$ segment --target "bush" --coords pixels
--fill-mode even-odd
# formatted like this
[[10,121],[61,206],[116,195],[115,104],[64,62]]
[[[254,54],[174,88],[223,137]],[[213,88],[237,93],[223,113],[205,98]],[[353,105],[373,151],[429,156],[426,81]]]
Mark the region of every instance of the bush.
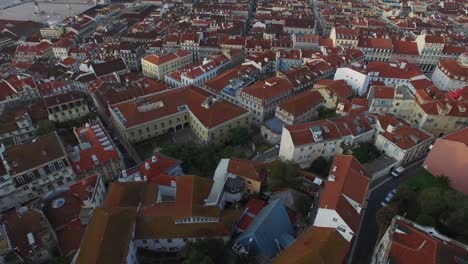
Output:
[[361,164],[369,162],[374,160],[381,156],[381,153],[372,143],[369,142],[365,143],[360,143],[359,147],[355,148],[352,150],[352,154]]
[[275,161],[269,165],[268,169],[270,173],[270,187],[272,191],[285,188],[290,188],[300,190],[301,185],[301,181],[299,177],[299,169],[297,165],[289,163],[285,163],[280,161]]
[[[434,227],[444,234],[466,243],[468,240],[468,196],[456,191],[451,188],[447,177],[436,177],[432,175],[424,168],[420,168],[399,190],[396,195],[393,203],[397,209],[397,213],[419,224]],[[377,212],[377,218],[379,222],[387,222],[388,219],[382,220],[382,215],[386,210],[382,209]]]
[[328,175],[332,162],[322,157],[320,157],[314,160],[308,170],[319,175],[323,177],[325,177]]

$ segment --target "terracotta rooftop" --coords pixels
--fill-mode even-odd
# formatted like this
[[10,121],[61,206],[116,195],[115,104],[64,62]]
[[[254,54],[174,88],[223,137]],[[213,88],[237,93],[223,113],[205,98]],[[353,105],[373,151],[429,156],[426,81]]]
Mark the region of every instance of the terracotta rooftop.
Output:
[[134,230],[137,207],[121,207],[119,208],[95,208],[91,221],[86,228],[85,234],[81,242],[80,250],[78,254],[76,263],[80,264],[97,263],[125,263],[128,251]]
[[11,173],[14,175],[47,163],[65,156],[60,140],[55,132],[39,137],[37,137],[35,141],[13,146],[13,147],[5,151],[4,158],[7,160],[11,167]]
[[[445,74],[449,75],[450,79],[455,77],[468,79],[468,65],[464,65],[457,61],[453,60],[440,60],[439,63],[439,67]],[[458,88],[460,87],[456,87],[454,88]]]
[[357,203],[362,208],[365,202],[366,197],[371,177],[367,171],[353,156],[347,155],[338,155],[334,157],[329,174],[334,176],[334,180],[328,179],[325,183],[320,199],[319,208],[334,209],[352,229],[356,233],[359,223],[360,215],[358,211],[347,201],[346,197]]
[[262,81],[258,81],[248,87],[244,88],[242,92],[250,96],[260,99],[263,105],[266,105],[268,100],[283,97],[292,92],[293,88],[292,84],[287,80],[277,77],[272,77]]
[[228,161],[229,162],[227,170],[228,173],[231,173],[241,177],[251,179],[260,182],[264,181],[262,173],[263,163],[257,161],[241,159],[233,158]]
[[315,108],[322,103],[324,99],[321,94],[317,91],[313,90],[310,90],[303,93],[290,98],[278,105],[278,107],[283,110],[294,116],[300,115],[308,111],[313,108]]
[[[238,106],[226,101],[209,99],[211,94],[195,86],[188,87],[174,89],[151,95],[146,96],[133,100],[120,103],[112,106],[113,110],[118,109],[126,121],[124,125],[130,127],[146,122],[180,112],[180,107],[186,106],[187,110],[197,117],[204,126],[208,128],[214,127],[249,112]],[[158,105],[161,107],[154,107],[146,111],[141,111],[139,106],[144,105]],[[212,103],[208,108],[201,105],[207,100],[211,100]]]
[[170,61],[180,58],[190,55],[191,55],[191,53],[187,51],[179,50],[180,51],[159,55],[151,54],[144,57],[143,60],[145,60],[155,65],[161,65]]
[[278,256],[273,260],[272,264],[340,264],[345,261],[350,245],[336,229],[332,228],[328,228],[316,227],[314,226],[302,234],[287,248]]

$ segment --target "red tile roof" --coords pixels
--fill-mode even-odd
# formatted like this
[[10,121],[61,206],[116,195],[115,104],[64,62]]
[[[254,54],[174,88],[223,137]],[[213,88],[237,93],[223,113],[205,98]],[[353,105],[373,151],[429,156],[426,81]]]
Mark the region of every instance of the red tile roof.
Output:
[[262,173],[263,163],[257,161],[233,158],[229,160],[229,162],[227,170],[228,173],[231,173],[241,177],[251,179],[260,182],[264,181]]
[[419,54],[417,43],[413,41],[407,41],[393,40],[394,52],[394,53],[399,54],[413,55],[418,56]]
[[370,180],[370,176],[366,169],[352,156],[348,155],[337,155],[334,159],[329,172],[329,175],[334,175],[334,181],[330,180],[326,181],[320,199],[319,208],[334,209],[356,233],[359,223],[360,215],[352,205],[347,201],[345,197],[351,199],[362,207],[363,207],[366,198]]
[[290,98],[280,104],[278,107],[283,110],[294,116],[302,114],[308,111],[313,108],[315,108],[322,103],[324,99],[321,94],[317,91],[313,90],[308,90],[308,91]]
[[[453,60],[440,60],[438,66],[440,69],[442,71],[451,78],[455,77],[468,79],[468,65],[464,65],[457,61]],[[460,87],[455,87],[458,88]]]
[[319,127],[322,132],[323,141],[337,139],[347,135],[358,135],[364,132],[372,130],[372,126],[375,122],[375,117],[366,113],[361,114],[345,116],[324,120],[319,120],[307,123],[285,126],[285,127],[290,133],[293,142],[296,147],[302,145],[311,144],[315,142],[311,129],[313,127]]
[[381,126],[384,130],[381,134],[388,140],[392,142],[400,148],[406,150],[411,148],[425,141],[432,139],[433,137],[432,135],[422,130],[413,127],[396,118],[390,114],[377,114],[378,119]]
[[260,211],[268,204],[266,201],[257,199],[250,199],[247,203],[245,207],[246,213],[243,214],[238,223],[237,226],[238,229],[245,231],[253,221]]
[[410,79],[417,76],[423,76],[423,74],[419,67],[415,64],[403,62],[399,63],[400,64],[385,62],[379,62],[375,61],[369,63],[366,68],[367,74],[374,72],[378,73],[378,77],[383,78],[407,79]]
[[[187,105],[189,111],[198,118],[205,127],[211,128],[233,119],[249,112],[238,106],[223,100],[215,100],[210,107],[206,108],[202,106],[203,102],[209,98],[211,94],[195,86],[188,87],[174,89],[128,101],[113,105],[112,109],[118,109],[126,120],[125,127],[131,127],[146,122],[179,112],[179,106]],[[153,109],[145,111],[139,111],[139,105],[145,104],[155,104],[160,102],[161,107],[157,107]]]
[[324,87],[335,95],[339,98],[347,98],[353,95],[354,93],[350,85],[344,80],[334,80],[322,79],[313,86],[316,87]]
[[168,62],[173,60],[191,55],[191,53],[187,51],[182,50],[178,50],[180,51],[165,54],[163,55],[159,55],[151,54],[144,57],[143,60],[147,61],[155,65],[161,65]]
[[379,99],[393,99],[394,97],[395,89],[394,87],[386,86],[373,86],[374,94],[374,98]]
[[344,263],[350,246],[350,243],[346,241],[340,233],[334,228],[326,228],[314,226],[300,235],[297,239],[278,256],[273,260],[272,264],[340,264]]
[[[101,166],[111,162],[120,160],[120,155],[107,132],[101,123],[95,123],[87,127],[81,127],[74,130],[74,132],[80,143],[80,148],[76,154],[69,155],[71,165],[75,173],[79,174],[94,170],[97,166]],[[98,164],[95,164],[93,158],[97,159]]]

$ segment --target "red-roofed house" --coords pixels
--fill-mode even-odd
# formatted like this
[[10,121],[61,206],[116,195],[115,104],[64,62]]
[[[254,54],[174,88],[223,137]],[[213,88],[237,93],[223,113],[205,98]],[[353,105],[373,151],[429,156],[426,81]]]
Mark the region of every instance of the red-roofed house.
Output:
[[189,85],[203,85],[207,81],[215,77],[231,65],[231,60],[223,54],[209,59],[206,58],[198,65],[184,69],[178,70],[173,71],[166,74],[164,78],[166,83],[176,88]]
[[141,59],[142,69],[143,75],[149,77],[160,80],[164,79],[164,75],[175,70],[186,67],[192,63],[193,59],[192,55],[189,51],[180,50],[180,51],[159,55],[151,54],[146,56]]
[[273,116],[279,103],[293,94],[293,85],[288,80],[277,77],[272,77],[262,81],[258,81],[242,90],[241,95],[242,99],[241,102],[244,107],[252,112],[252,122],[258,125],[268,118]]
[[387,263],[410,264],[416,263],[435,264],[449,264],[462,263],[468,260],[468,246],[439,233],[433,227],[423,226],[413,222],[400,216],[396,216],[392,221],[391,225],[381,239],[376,245],[371,260],[371,264]]
[[286,124],[291,125],[297,123],[301,123],[311,121],[317,117],[317,109],[322,106],[324,100],[322,96],[318,91],[314,90],[310,90],[290,98],[278,105],[276,111],[275,116],[281,120]]
[[126,138],[131,142],[138,142],[167,132],[171,132],[190,126],[202,142],[224,142],[228,134],[229,128],[240,127],[248,127],[250,124],[250,114],[247,110],[227,101],[215,99],[211,94],[206,91],[194,86],[181,88],[173,89],[154,94],[144,96],[109,106],[111,117],[122,137]]
[[36,83],[33,77],[29,75],[11,75],[5,79],[0,82],[0,105],[12,101],[24,99],[31,99],[39,96],[39,94]]
[[348,84],[345,80],[333,80],[323,79],[315,84],[313,89],[318,91],[323,96],[325,107],[335,109],[338,103],[339,99],[349,98],[354,95],[353,89]]
[[330,158],[338,154],[342,154],[345,148],[348,148],[359,142],[370,142],[375,132],[376,120],[374,116],[366,113],[361,114],[345,116],[324,120],[319,120],[306,123],[284,126],[281,135],[281,139],[279,155],[280,159],[293,162],[306,167],[314,160],[319,157]]
[[454,60],[439,60],[437,67],[433,74],[431,78],[435,85],[440,89],[446,91],[453,89],[457,89],[463,87],[468,86],[468,65]]
[[106,194],[106,189],[102,177],[98,175],[94,175],[83,179],[69,186],[67,190],[60,191],[48,196],[43,201],[43,205],[42,209],[51,226],[55,231],[57,237],[59,250],[62,256],[69,256],[78,250],[87,224],[88,224],[94,210],[94,208],[101,206]]
[[429,154],[425,160],[423,166],[425,168],[432,174],[436,176],[445,176],[449,178],[451,187],[460,192],[462,192],[468,195],[468,176],[465,171],[468,167],[468,159],[466,158],[468,154],[468,128],[464,128],[440,138],[436,140]]
[[13,250],[15,255],[19,256],[22,261],[33,263],[43,263],[49,261],[53,256],[53,251],[57,244],[57,239],[54,232],[43,213],[39,210],[33,208],[31,204],[16,209],[12,209],[2,213],[2,217],[1,222],[4,227],[4,231],[6,235],[7,244],[7,248]]
[[396,118],[390,114],[377,114],[378,122],[383,131],[378,134],[375,141],[375,146],[385,154],[388,156],[393,158],[403,164],[405,164],[421,157],[427,153],[434,139],[434,136],[420,129],[412,127],[408,124]]
[[86,116],[89,112],[88,106],[81,93],[76,91],[69,91],[71,92],[57,94],[52,96],[44,97],[44,101],[46,105],[49,116],[49,120],[56,122],[63,122],[79,118]]
[[334,159],[327,179],[324,184],[320,197],[317,214],[314,223],[314,227],[329,228],[336,228],[346,241],[350,242],[357,231],[360,223],[361,211],[365,206],[371,176],[366,170],[353,156],[347,155],[337,155]]
[[409,63],[414,63],[415,65],[418,61],[419,56],[419,52],[417,43],[413,41],[397,40],[393,40],[393,44],[394,48],[393,53],[391,59],[391,61],[405,61]]
[[116,179],[124,167],[123,158],[119,151],[108,134],[104,127],[100,122],[98,122],[91,124],[87,124],[83,127],[77,128],[73,131],[78,141],[79,145],[74,147],[72,151],[68,155],[71,165],[76,175],[80,177],[84,177],[98,173],[102,176],[106,182]]
[[182,175],[181,161],[165,156],[159,153],[155,154],[144,162],[132,168],[127,169],[122,171],[120,175],[118,180],[121,182],[134,182],[145,181],[152,182],[165,185],[170,186],[172,181],[176,179],[172,176],[177,176]]
[[331,30],[330,34],[330,38],[331,38],[335,47],[346,47],[355,48],[358,46],[359,38],[359,31],[354,29],[351,29],[343,27],[333,27]]

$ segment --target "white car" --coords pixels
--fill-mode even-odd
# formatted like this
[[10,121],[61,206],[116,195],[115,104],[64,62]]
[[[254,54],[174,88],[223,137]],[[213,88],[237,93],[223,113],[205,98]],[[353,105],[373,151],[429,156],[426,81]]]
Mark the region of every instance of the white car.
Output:
[[381,202],[381,206],[384,207],[386,206],[391,202],[395,195],[397,191],[398,190],[394,189],[390,191],[385,198],[384,201]]

